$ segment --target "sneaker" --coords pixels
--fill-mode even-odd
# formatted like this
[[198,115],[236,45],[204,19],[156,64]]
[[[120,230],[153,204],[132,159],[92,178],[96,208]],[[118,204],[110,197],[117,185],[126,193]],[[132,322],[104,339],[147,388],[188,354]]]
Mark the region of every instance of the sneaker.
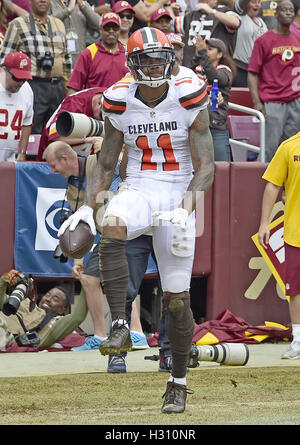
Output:
[[296,341],[293,341],[290,345],[288,349],[286,351],[281,357],[281,359],[300,359],[300,342]]
[[159,358],[159,366],[158,371],[161,372],[171,372],[172,370],[172,357],[170,356],[164,356],[160,355]]
[[132,350],[141,350],[149,348],[149,347],[145,334],[142,334],[134,331],[130,331],[130,333],[132,344]]
[[125,357],[121,355],[111,354],[110,353],[108,360],[108,365],[107,372],[110,373],[126,373],[126,368]]
[[100,338],[93,336],[88,336],[84,344],[78,347],[71,348],[72,351],[78,351],[93,350],[97,350],[102,342],[103,342],[105,338]]
[[[164,356],[160,355],[159,358],[159,366],[158,371],[161,372],[171,372],[172,370],[172,357],[170,356]],[[190,370],[187,366],[186,370],[187,374]]]
[[173,382],[168,382],[166,391],[162,397],[164,401],[162,408],[162,413],[180,413],[185,410],[185,406],[187,394],[192,394],[193,392],[184,385],[177,384]]
[[132,347],[131,337],[130,335],[130,331],[124,323],[120,324],[117,322],[115,322],[111,330],[109,337],[100,344],[99,349],[102,355],[113,354],[119,354],[122,352],[131,351]]

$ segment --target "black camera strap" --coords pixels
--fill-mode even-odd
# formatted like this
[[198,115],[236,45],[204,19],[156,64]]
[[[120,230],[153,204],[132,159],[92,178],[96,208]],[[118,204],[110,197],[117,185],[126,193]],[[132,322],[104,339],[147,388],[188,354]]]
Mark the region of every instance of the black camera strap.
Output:
[[[86,166],[87,158],[85,157],[78,156],[78,169],[79,173],[78,178],[78,190],[75,208],[74,213],[78,208],[80,193],[81,190],[83,185],[86,174]],[[68,186],[74,180],[74,176],[70,176],[68,179]],[[66,193],[63,201],[62,210],[64,207],[65,200],[66,198]]]
[[[36,33],[37,35],[34,18],[31,12],[29,15],[29,17],[31,28],[31,32],[34,37],[33,41],[35,49],[35,58],[37,58],[39,53],[37,49],[38,49],[38,44],[36,38]],[[48,31],[51,42],[53,54],[53,58],[54,56],[54,50],[53,37],[53,33],[51,23],[49,17],[47,22],[48,26]]]

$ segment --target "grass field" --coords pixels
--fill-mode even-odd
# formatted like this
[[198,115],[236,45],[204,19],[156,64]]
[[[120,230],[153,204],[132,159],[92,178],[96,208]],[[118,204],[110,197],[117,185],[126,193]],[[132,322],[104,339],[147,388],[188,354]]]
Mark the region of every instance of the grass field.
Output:
[[132,373],[113,375],[105,373],[65,375],[36,377],[0,378],[0,425],[179,425],[300,425],[300,415],[299,367],[293,366],[256,368],[224,367],[192,370],[188,375],[188,386],[195,392],[188,396],[186,411],[181,414],[166,415],[160,412],[168,374],[163,373]]

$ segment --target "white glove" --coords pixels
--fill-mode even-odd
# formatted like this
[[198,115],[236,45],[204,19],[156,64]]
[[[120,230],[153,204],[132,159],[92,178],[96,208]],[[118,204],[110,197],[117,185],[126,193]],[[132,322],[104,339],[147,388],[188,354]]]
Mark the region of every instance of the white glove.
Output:
[[94,236],[96,235],[96,228],[93,216],[93,209],[87,205],[83,205],[62,224],[58,232],[58,237],[60,237],[65,231],[69,226],[69,231],[74,231],[80,220],[81,220],[88,224]]
[[183,230],[185,230],[187,225],[188,215],[189,217],[188,211],[182,208],[178,208],[172,211],[157,211],[152,214],[152,217],[158,219],[169,221],[176,226],[180,227]]

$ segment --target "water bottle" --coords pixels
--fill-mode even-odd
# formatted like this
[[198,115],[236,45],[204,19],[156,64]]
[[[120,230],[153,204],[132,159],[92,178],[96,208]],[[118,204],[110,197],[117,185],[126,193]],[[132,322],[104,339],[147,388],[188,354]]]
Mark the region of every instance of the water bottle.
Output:
[[213,111],[215,111],[218,109],[218,105],[217,100],[219,89],[218,84],[218,80],[215,79],[213,82],[213,86],[211,90],[211,105],[210,109]]

